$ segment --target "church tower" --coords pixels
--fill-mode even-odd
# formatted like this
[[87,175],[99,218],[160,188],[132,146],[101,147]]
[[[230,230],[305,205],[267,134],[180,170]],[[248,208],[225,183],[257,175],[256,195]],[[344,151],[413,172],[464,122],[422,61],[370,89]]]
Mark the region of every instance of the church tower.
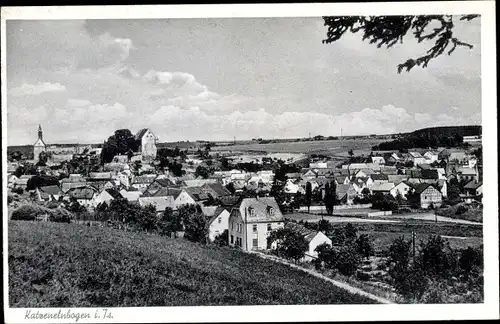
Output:
[[39,123],[38,134],[38,139],[43,141],[43,132],[40,124]]
[[43,140],[43,133],[41,125],[39,125],[38,132],[38,139],[34,145],[33,151],[34,153],[34,160],[36,164],[39,160],[39,157],[40,153],[46,150],[46,146]]

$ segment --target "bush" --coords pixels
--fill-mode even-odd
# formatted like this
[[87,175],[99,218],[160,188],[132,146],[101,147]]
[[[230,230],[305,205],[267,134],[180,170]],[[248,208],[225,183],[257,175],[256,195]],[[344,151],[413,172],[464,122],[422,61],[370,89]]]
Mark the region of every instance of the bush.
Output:
[[56,208],[58,209],[51,210],[51,213],[49,217],[49,220],[53,222],[68,223],[70,223],[73,218],[73,214],[65,209],[60,208]]
[[361,260],[360,256],[357,252],[355,246],[351,245],[347,245],[338,249],[337,254],[336,269],[342,274],[346,276],[351,276],[355,274]]
[[24,191],[23,188],[19,187],[15,187],[17,188],[13,188],[11,191],[14,193],[18,193],[16,194],[22,195]]
[[40,216],[46,214],[50,215],[50,210],[47,209],[36,205],[23,205],[13,211],[12,214],[11,219],[14,220],[27,220],[29,221],[36,220],[37,216]]
[[219,246],[227,246],[228,244],[228,231],[226,228],[220,235],[216,236],[214,240],[214,244],[218,245]]

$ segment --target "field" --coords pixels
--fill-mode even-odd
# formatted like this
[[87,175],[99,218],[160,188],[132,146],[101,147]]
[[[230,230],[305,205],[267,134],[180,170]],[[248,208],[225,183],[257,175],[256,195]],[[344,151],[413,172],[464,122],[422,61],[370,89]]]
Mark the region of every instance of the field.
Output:
[[[351,222],[358,230],[360,234],[368,234],[373,242],[375,250],[380,251],[387,249],[397,237],[404,236],[406,240],[411,239],[411,232],[416,232],[416,243],[418,244],[421,240],[426,241],[430,235],[440,235],[448,240],[452,248],[458,249],[467,248],[468,246],[477,247],[483,243],[483,238],[482,226],[449,223],[443,222],[434,223],[434,222],[410,219],[383,219],[361,218],[346,216],[340,217],[324,216],[323,218],[328,220],[335,226],[345,226],[346,222]],[[287,214],[286,217],[298,221],[300,220],[317,221],[322,217],[319,215],[297,214]]]
[[219,305],[328,304],[349,304],[372,303],[364,297],[350,294],[323,281],[298,270],[233,249],[197,245],[181,239],[168,239],[160,236],[114,230],[108,228],[41,222],[9,221],[8,263],[9,267],[9,301],[11,307],[98,307],[170,306]]
[[369,154],[372,146],[384,141],[386,140],[374,139],[352,139],[348,140],[331,140],[315,141],[287,142],[263,144],[257,144],[259,143],[224,146],[216,146],[211,149],[214,151],[243,151],[275,153],[296,153],[313,154],[336,155],[345,154],[348,150],[352,149],[356,155],[363,154]]

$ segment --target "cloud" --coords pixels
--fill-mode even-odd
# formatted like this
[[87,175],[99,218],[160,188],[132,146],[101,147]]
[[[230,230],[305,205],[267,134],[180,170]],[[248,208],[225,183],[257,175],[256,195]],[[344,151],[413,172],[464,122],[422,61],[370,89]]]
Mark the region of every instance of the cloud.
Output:
[[68,99],[68,105],[72,107],[84,107],[92,104],[91,103],[89,100],[75,99]]
[[24,83],[20,86],[11,89],[11,90],[7,92],[13,96],[37,95],[47,92],[61,92],[66,91],[66,87],[58,83],[45,82],[45,83],[32,84]]
[[98,69],[108,67],[119,69],[121,68],[124,61],[129,57],[131,50],[135,49],[130,38],[115,38],[107,33],[102,35],[95,37],[89,41],[88,46],[85,51],[81,51],[78,56],[77,68],[83,68]]

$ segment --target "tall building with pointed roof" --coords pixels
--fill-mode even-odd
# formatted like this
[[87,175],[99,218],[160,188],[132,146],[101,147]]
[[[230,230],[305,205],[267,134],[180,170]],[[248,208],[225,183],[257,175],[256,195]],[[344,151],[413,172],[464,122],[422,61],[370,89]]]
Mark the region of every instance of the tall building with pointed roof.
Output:
[[46,150],[46,145],[43,140],[43,133],[41,125],[39,125],[38,132],[38,138],[34,145],[33,149],[34,155],[34,159],[35,163],[39,161],[39,156],[41,152],[45,152]]
[[156,158],[157,152],[156,142],[158,138],[155,136],[149,128],[145,128],[140,130],[135,136],[135,139],[140,142],[139,150],[142,156],[143,161],[149,162]]

